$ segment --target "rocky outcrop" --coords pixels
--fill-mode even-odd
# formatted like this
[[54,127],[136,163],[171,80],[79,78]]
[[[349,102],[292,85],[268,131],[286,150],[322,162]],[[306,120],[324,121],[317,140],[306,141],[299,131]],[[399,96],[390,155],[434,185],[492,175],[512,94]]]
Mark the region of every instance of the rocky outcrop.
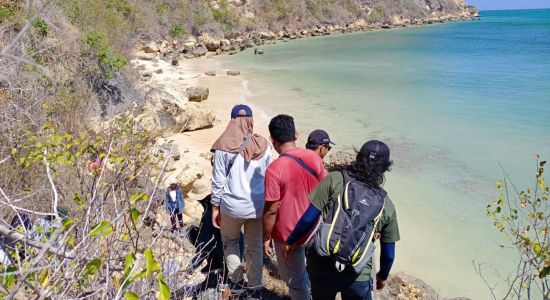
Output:
[[203,108],[197,104],[193,103],[188,103],[185,108],[185,115],[187,119],[186,125],[182,131],[190,131],[202,129],[211,127],[215,120],[215,116],[212,111],[207,109]]
[[390,276],[390,277],[386,282],[386,287],[380,292],[376,293],[377,299],[384,300],[392,300],[396,299],[401,300],[415,300],[419,299],[428,300],[469,300],[471,299],[462,297],[446,298],[438,294],[436,290],[421,280],[412,276],[402,273],[398,273]]
[[189,101],[196,102],[200,102],[204,101],[208,99],[209,91],[209,89],[204,87],[191,87],[186,89],[186,93],[189,100]]
[[[345,23],[332,22],[324,24],[320,23],[300,28],[290,29],[285,26],[280,30],[251,32],[239,34],[233,33],[219,37],[214,37],[204,34],[197,37],[189,35],[186,39],[171,41],[162,41],[158,43],[146,43],[139,48],[138,59],[150,60],[158,56],[170,62],[175,58],[181,58],[212,57],[225,53],[232,55],[250,48],[255,48],[254,54],[264,54],[263,49],[254,47],[280,42],[316,36],[333,35],[362,31],[366,31],[449,22],[477,19],[478,9],[472,6],[466,6],[463,0],[396,0],[392,1],[382,0],[357,0],[361,12],[360,16]],[[229,9],[250,11],[248,2],[240,6],[229,5]]]
[[176,180],[182,188],[185,193],[190,192],[193,188],[193,183],[199,179],[203,177],[204,174],[202,169],[198,165],[194,163],[189,163],[180,173],[176,175]]
[[474,17],[478,17],[479,15],[479,9],[477,7],[473,6],[472,7],[471,5],[467,7],[467,10],[470,15],[470,16]]
[[329,171],[334,171],[342,169],[344,169],[348,166],[354,163],[356,158],[356,154],[351,151],[336,151],[338,152],[331,153],[329,157],[325,160],[325,168]]
[[214,115],[211,111],[201,107],[194,103],[189,103],[186,98],[177,99],[175,96],[165,91],[153,88],[145,95],[145,103],[137,112],[137,118],[142,126],[149,131],[161,133],[174,133],[211,127],[215,119]]

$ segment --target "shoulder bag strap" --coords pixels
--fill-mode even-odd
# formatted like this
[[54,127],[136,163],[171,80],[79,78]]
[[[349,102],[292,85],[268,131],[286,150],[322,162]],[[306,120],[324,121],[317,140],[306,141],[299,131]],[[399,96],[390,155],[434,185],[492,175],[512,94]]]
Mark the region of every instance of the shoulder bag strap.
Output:
[[226,176],[228,176],[233,166],[236,159],[242,152],[246,147],[249,142],[252,138],[253,137],[253,133],[248,133],[247,135],[241,144],[240,144],[238,153],[233,156],[229,162],[228,167],[226,172]]
[[316,179],[320,179],[319,178],[317,174],[313,169],[308,166],[300,159],[292,155],[288,154],[284,153],[286,154],[281,154],[282,157],[287,157],[293,160],[297,163],[304,169],[309,173],[315,177]]

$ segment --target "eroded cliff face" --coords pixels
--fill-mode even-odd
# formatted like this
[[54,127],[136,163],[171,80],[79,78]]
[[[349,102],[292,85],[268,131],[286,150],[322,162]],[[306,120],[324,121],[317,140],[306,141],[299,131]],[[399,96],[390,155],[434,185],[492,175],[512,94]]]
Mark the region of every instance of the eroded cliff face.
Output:
[[372,11],[376,11],[377,10],[385,16],[391,18],[395,17],[410,18],[420,18],[448,16],[462,16],[468,14],[465,2],[461,0],[359,0],[360,4],[365,8]]
[[455,20],[469,18],[475,16],[463,0],[339,0],[335,1],[329,0],[274,0],[270,1],[262,0],[211,0],[208,5],[213,9],[215,16],[231,18],[232,13],[240,18],[231,24],[240,31],[275,30],[288,29],[292,30],[320,25],[332,25],[345,26],[359,19],[364,19],[367,23],[396,24],[409,23],[414,24],[436,18],[446,18]]

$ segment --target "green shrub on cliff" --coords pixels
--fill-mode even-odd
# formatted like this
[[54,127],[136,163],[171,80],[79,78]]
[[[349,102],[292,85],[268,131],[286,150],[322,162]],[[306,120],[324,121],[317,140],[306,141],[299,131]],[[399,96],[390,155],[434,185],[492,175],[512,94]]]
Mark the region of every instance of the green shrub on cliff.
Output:
[[215,21],[223,25],[226,30],[231,31],[235,29],[238,21],[238,17],[233,13],[229,7],[227,0],[219,0],[217,8],[212,8],[212,14]]
[[[487,215],[493,219],[494,225],[509,241],[512,247],[517,250],[519,257],[517,264],[517,273],[511,275],[507,282],[507,289],[503,299],[528,299],[540,296],[544,299],[550,299],[550,236],[548,231],[550,227],[550,187],[546,185],[544,178],[544,168],[546,163],[537,154],[534,186],[521,190],[516,187],[505,171],[503,180],[495,182],[499,193],[498,197],[487,206]],[[491,295],[496,299],[495,293]],[[482,271],[477,269],[478,273]]]
[[123,67],[128,63],[128,60],[122,55],[118,53],[114,50],[110,48],[109,44],[109,40],[106,34],[100,33],[101,32],[92,31],[87,34],[83,39],[84,44],[88,46],[88,51],[93,55],[97,56],[100,66],[101,71],[102,71],[106,78],[110,78]]

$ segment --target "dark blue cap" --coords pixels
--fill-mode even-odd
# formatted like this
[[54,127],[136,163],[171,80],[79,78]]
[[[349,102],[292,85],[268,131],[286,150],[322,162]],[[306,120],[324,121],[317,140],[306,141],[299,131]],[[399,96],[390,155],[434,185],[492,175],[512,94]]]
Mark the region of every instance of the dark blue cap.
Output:
[[361,148],[359,152],[359,155],[370,160],[373,160],[381,162],[390,162],[390,150],[388,146],[384,143],[380,141],[376,140],[372,140],[365,143]]
[[233,119],[239,117],[251,117],[253,116],[251,108],[249,106],[242,104],[240,104],[233,107],[231,113],[231,118]]

